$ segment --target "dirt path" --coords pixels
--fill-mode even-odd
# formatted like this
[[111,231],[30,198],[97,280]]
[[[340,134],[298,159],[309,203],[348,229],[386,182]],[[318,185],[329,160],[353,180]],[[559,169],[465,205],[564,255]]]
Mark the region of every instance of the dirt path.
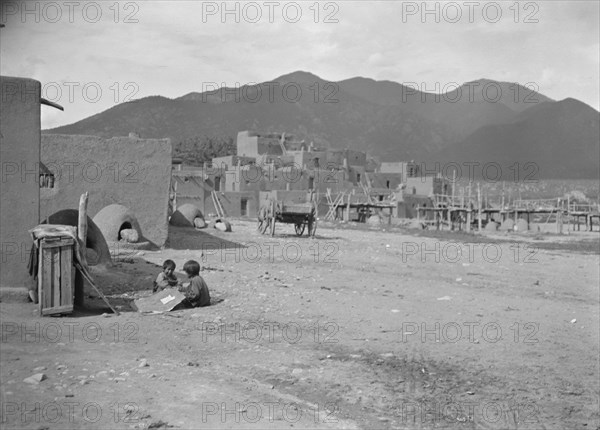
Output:
[[[121,316],[102,316],[100,311],[63,318],[38,318],[33,304],[1,304],[2,328],[2,428],[167,428],[167,424],[180,428],[580,428],[599,428],[599,257],[592,246],[549,249],[526,247],[536,241],[511,236],[506,240],[415,236],[403,231],[319,228],[316,240],[294,237],[291,226],[279,226],[275,238],[257,235],[254,223],[235,221],[233,233],[172,229],[169,249],[126,256],[111,272],[94,272],[113,302],[127,308],[125,296],[144,295],[164,258],[174,259],[178,273],[186,260],[203,256],[203,275],[217,304],[211,307],[150,316],[124,311]],[[26,384],[22,379],[41,372],[48,378],[38,384]]]

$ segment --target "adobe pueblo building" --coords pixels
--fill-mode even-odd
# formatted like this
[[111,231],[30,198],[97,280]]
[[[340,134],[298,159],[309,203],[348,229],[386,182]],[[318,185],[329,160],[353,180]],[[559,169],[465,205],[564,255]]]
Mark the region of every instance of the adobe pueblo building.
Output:
[[277,199],[300,203],[307,200],[307,194],[316,195],[321,216],[327,214],[330,219],[342,218],[348,220],[362,221],[379,208],[389,208],[393,217],[409,218],[416,217],[416,207],[432,206],[434,194],[448,194],[451,189],[450,183],[442,178],[422,175],[418,165],[413,162],[382,163],[380,167],[370,160],[365,152],[346,149],[319,148],[284,133],[259,133],[243,130],[237,134],[236,148],[237,154],[216,158],[200,167],[184,166],[178,163],[173,166],[173,178],[171,186],[171,200],[173,209],[186,204],[195,206],[205,215],[218,214],[217,206],[221,206],[227,216],[255,218],[266,194],[275,195]]

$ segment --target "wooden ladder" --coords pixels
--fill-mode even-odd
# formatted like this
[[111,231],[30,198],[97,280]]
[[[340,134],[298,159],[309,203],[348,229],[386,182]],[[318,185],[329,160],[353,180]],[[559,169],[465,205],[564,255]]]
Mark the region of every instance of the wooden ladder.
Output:
[[212,198],[214,207],[217,212],[217,216],[220,218],[224,218],[225,217],[225,213],[221,203],[218,197],[217,192],[213,190],[211,193]]
[[327,197],[329,205],[329,209],[325,217],[326,220],[332,219],[331,220],[335,219],[335,214],[336,216],[337,209],[339,206],[343,201],[345,194],[345,192],[341,192],[343,193],[337,195],[335,199],[336,200],[332,199],[330,192],[330,189],[326,190],[328,191]]

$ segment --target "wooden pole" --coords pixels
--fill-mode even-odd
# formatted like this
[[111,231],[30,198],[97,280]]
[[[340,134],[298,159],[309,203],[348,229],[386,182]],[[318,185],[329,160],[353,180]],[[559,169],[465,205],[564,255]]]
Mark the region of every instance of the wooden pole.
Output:
[[453,170],[453,177],[451,194],[452,198],[452,206],[454,206],[455,189],[456,181],[456,170]]
[[[86,192],[80,196],[78,216],[78,238],[81,242],[83,247],[82,252],[84,256],[86,252],[87,234],[87,214],[88,192]],[[79,307],[83,307],[84,303],[84,297],[83,293],[84,285],[84,279],[83,268],[78,268],[80,269],[75,271],[74,284],[74,306]]]
[[470,180],[469,185],[469,189],[467,203],[467,232],[471,232],[471,220],[472,216],[471,205],[471,186],[472,184]]
[[560,199],[557,199],[557,210],[556,219],[557,233],[562,234],[562,222],[563,210],[562,205]]
[[81,195],[79,204],[78,221],[78,236],[82,243],[84,247],[86,246],[87,236],[87,210],[88,196],[88,192]]
[[478,231],[481,231],[482,227],[482,215],[481,192],[480,185],[478,182],[477,186],[478,198]]
[[572,228],[574,232],[574,224],[573,224],[571,215],[570,210],[570,196],[567,196],[567,230],[569,230],[569,223],[572,224],[573,228]]
[[351,199],[351,195],[349,192],[346,206],[346,210],[345,219],[348,223],[350,220],[350,211]]

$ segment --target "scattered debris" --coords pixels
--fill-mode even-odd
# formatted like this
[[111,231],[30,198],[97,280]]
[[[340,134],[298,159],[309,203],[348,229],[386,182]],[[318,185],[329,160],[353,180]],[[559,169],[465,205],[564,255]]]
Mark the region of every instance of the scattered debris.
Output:
[[38,373],[24,379],[23,382],[30,384],[38,384],[42,381],[47,379],[47,376],[43,373]]

